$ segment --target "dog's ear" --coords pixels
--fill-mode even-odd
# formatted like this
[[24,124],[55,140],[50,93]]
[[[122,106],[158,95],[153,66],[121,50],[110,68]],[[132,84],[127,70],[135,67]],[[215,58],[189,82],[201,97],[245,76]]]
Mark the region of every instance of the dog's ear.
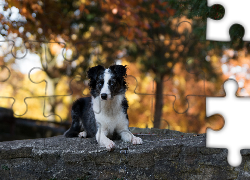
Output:
[[121,77],[125,77],[128,75],[126,74],[127,68],[125,64],[125,66],[121,65],[113,65],[108,68],[118,77],[123,78]]
[[92,80],[96,80],[97,77],[99,72],[102,70],[106,70],[105,69],[103,66],[99,65],[91,68],[90,67],[87,73],[89,79]]

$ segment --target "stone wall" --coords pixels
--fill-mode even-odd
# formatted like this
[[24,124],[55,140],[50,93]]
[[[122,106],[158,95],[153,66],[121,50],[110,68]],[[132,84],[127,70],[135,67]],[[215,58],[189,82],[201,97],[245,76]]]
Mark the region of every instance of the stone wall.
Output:
[[131,128],[134,133],[143,133],[139,135],[143,140],[143,145],[134,145],[117,140],[115,140],[116,148],[113,152],[108,152],[102,147],[99,148],[94,138],[82,139],[84,138],[77,138],[67,139],[62,136],[58,136],[44,139],[24,140],[4,142],[0,143],[0,175],[1,179],[84,179],[141,179],[186,179],[199,179],[203,180],[208,179],[250,179],[250,150],[242,150],[242,163],[239,167],[233,168],[227,162],[227,149],[214,149],[205,147],[206,138],[204,134],[200,135],[181,133],[176,131],[152,129],[141,129]]

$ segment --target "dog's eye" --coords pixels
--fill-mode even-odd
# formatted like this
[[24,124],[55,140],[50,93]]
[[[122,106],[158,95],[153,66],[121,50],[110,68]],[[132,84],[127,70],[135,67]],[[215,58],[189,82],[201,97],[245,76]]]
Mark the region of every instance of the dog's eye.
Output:
[[110,86],[114,86],[115,84],[116,83],[112,81],[108,84],[110,84]]
[[100,87],[104,84],[103,83],[102,81],[98,83],[99,88]]

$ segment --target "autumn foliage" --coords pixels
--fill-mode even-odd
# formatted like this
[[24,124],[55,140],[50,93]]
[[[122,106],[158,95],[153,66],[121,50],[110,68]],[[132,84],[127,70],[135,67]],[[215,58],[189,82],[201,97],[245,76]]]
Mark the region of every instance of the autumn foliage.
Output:
[[[10,1],[3,5],[5,11],[10,10],[8,15],[0,15],[3,29],[1,35],[5,42],[2,43],[0,59],[1,71],[0,93],[2,97],[0,105],[6,107],[12,107],[13,99],[4,97],[17,97],[13,108],[16,115],[36,119],[63,121],[71,121],[70,110],[72,102],[78,98],[89,95],[88,82],[86,75],[87,68],[100,64],[107,67],[114,63],[119,63],[128,66],[127,79],[129,88],[126,94],[129,101],[129,116],[130,126],[143,127],[154,127],[157,120],[160,128],[167,128],[184,132],[205,133],[207,126],[216,129],[221,128],[224,122],[221,117],[206,118],[205,96],[224,96],[222,85],[226,78],[233,76],[243,84],[238,92],[248,96],[250,77],[247,76],[249,64],[248,48],[237,51],[214,46],[210,47],[213,42],[203,41],[195,33],[195,29],[200,18],[189,19],[186,15],[175,17],[176,9],[167,2],[158,0],[154,1],[106,0],[72,0],[60,1],[47,0],[43,1],[35,0]],[[31,61],[26,55],[26,50],[38,58],[40,63],[39,67],[32,73],[21,73],[19,69],[15,67],[20,59],[26,58]],[[14,7],[19,10],[20,18],[12,19],[11,9],[14,13]],[[13,73],[11,78],[3,82],[4,77],[8,74],[6,67]],[[23,103],[24,97],[31,97],[26,100],[27,106]],[[5,41],[9,37],[14,41]],[[18,46],[12,42],[21,42]],[[239,68],[247,69],[241,72]]]

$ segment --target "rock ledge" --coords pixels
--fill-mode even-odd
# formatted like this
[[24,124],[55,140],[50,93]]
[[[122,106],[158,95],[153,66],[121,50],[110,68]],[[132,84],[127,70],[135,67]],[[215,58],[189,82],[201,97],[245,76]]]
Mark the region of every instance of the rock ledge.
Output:
[[153,129],[148,129],[130,128],[132,132],[143,139],[143,145],[134,145],[117,140],[115,140],[116,148],[113,152],[107,152],[104,147],[98,147],[96,140],[92,138],[85,139],[81,138],[66,138],[59,136],[43,139],[23,140],[4,142],[0,143],[0,175],[1,179],[141,179],[202,179],[250,179],[250,150],[242,150],[242,163],[239,167],[233,168],[227,162],[227,149],[207,148],[205,146],[206,138],[204,133],[199,135],[188,133],[182,133],[177,131]]

